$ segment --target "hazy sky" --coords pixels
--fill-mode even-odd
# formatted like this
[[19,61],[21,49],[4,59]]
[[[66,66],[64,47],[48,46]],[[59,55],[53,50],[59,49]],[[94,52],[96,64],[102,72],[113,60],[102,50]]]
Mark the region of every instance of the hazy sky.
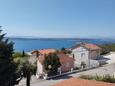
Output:
[[24,36],[43,37],[78,37],[76,38],[83,37],[115,37],[115,0],[0,0],[0,25],[4,27],[2,28],[7,34],[7,36]]

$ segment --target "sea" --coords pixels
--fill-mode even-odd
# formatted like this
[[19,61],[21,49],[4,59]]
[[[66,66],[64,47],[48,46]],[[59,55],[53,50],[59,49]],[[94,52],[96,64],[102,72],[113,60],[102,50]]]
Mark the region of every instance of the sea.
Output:
[[9,40],[14,42],[14,50],[17,52],[22,52],[23,50],[27,52],[34,50],[44,49],[51,48],[56,49],[60,49],[64,47],[65,48],[70,48],[75,45],[83,42],[86,43],[91,43],[99,45],[104,44],[108,44],[115,43],[115,39],[88,39],[80,38],[82,39],[78,38],[35,38],[37,39],[33,38],[9,38]]

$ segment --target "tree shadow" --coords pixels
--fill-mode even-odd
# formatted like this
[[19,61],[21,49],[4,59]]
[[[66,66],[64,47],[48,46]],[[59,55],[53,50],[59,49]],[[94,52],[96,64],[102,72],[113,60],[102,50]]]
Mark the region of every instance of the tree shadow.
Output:
[[107,61],[112,59],[108,58],[107,58],[103,56],[100,57],[99,56],[96,60],[101,64],[107,64]]

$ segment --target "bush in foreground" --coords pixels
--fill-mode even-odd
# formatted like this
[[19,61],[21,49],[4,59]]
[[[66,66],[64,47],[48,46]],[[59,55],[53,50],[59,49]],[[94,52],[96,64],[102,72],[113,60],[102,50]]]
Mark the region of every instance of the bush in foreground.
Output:
[[103,76],[95,75],[97,76],[85,75],[81,75],[79,78],[90,80],[94,80],[106,82],[113,83],[115,83],[115,80],[114,76],[107,75]]

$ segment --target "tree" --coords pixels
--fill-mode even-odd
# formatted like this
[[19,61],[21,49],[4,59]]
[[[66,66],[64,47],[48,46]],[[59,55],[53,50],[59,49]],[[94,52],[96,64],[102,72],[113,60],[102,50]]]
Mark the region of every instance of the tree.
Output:
[[23,58],[25,55],[25,51],[23,49],[22,56]]
[[63,46],[63,48],[61,48],[61,51],[65,51],[66,50]]
[[13,42],[11,42],[3,36],[5,36],[6,35],[1,33],[2,31],[1,29],[0,31],[0,85],[5,86],[14,86],[16,83],[17,85],[20,79],[19,76],[16,71],[17,66],[16,65],[13,61],[12,57],[13,51]]
[[[26,78],[26,85],[29,86],[30,86],[30,82],[31,76],[32,75],[34,74],[35,76],[37,67],[36,63],[34,64],[30,64],[29,59],[28,61],[29,58],[27,54],[26,53],[22,53],[22,54],[18,52],[18,54],[16,53],[13,55],[16,56],[15,58],[14,56],[14,61],[17,65],[18,66],[17,71],[18,69],[18,74],[20,74],[20,78],[23,79],[21,78]],[[15,55],[15,54],[16,54],[17,55]]]
[[47,55],[46,56],[44,62],[43,62],[45,70],[46,70],[49,76],[52,75],[53,75],[57,74],[58,70],[58,69],[61,65],[58,57],[56,53],[51,53]]
[[106,44],[100,45],[101,49],[102,47],[101,54],[102,55],[110,53],[111,49],[110,45]]
[[37,69],[36,64],[31,64],[27,61],[19,65],[21,66],[22,77],[26,78],[26,86],[30,86],[30,80],[32,75],[34,74],[35,76],[36,72],[36,67]]
[[84,68],[86,67],[85,61],[84,63],[82,60],[81,65],[81,67]]
[[61,47],[61,52],[65,54],[71,54],[71,51],[70,50],[63,47],[62,49]]
[[61,52],[65,54],[67,54],[67,52],[65,48],[63,48],[65,47],[61,48]]

